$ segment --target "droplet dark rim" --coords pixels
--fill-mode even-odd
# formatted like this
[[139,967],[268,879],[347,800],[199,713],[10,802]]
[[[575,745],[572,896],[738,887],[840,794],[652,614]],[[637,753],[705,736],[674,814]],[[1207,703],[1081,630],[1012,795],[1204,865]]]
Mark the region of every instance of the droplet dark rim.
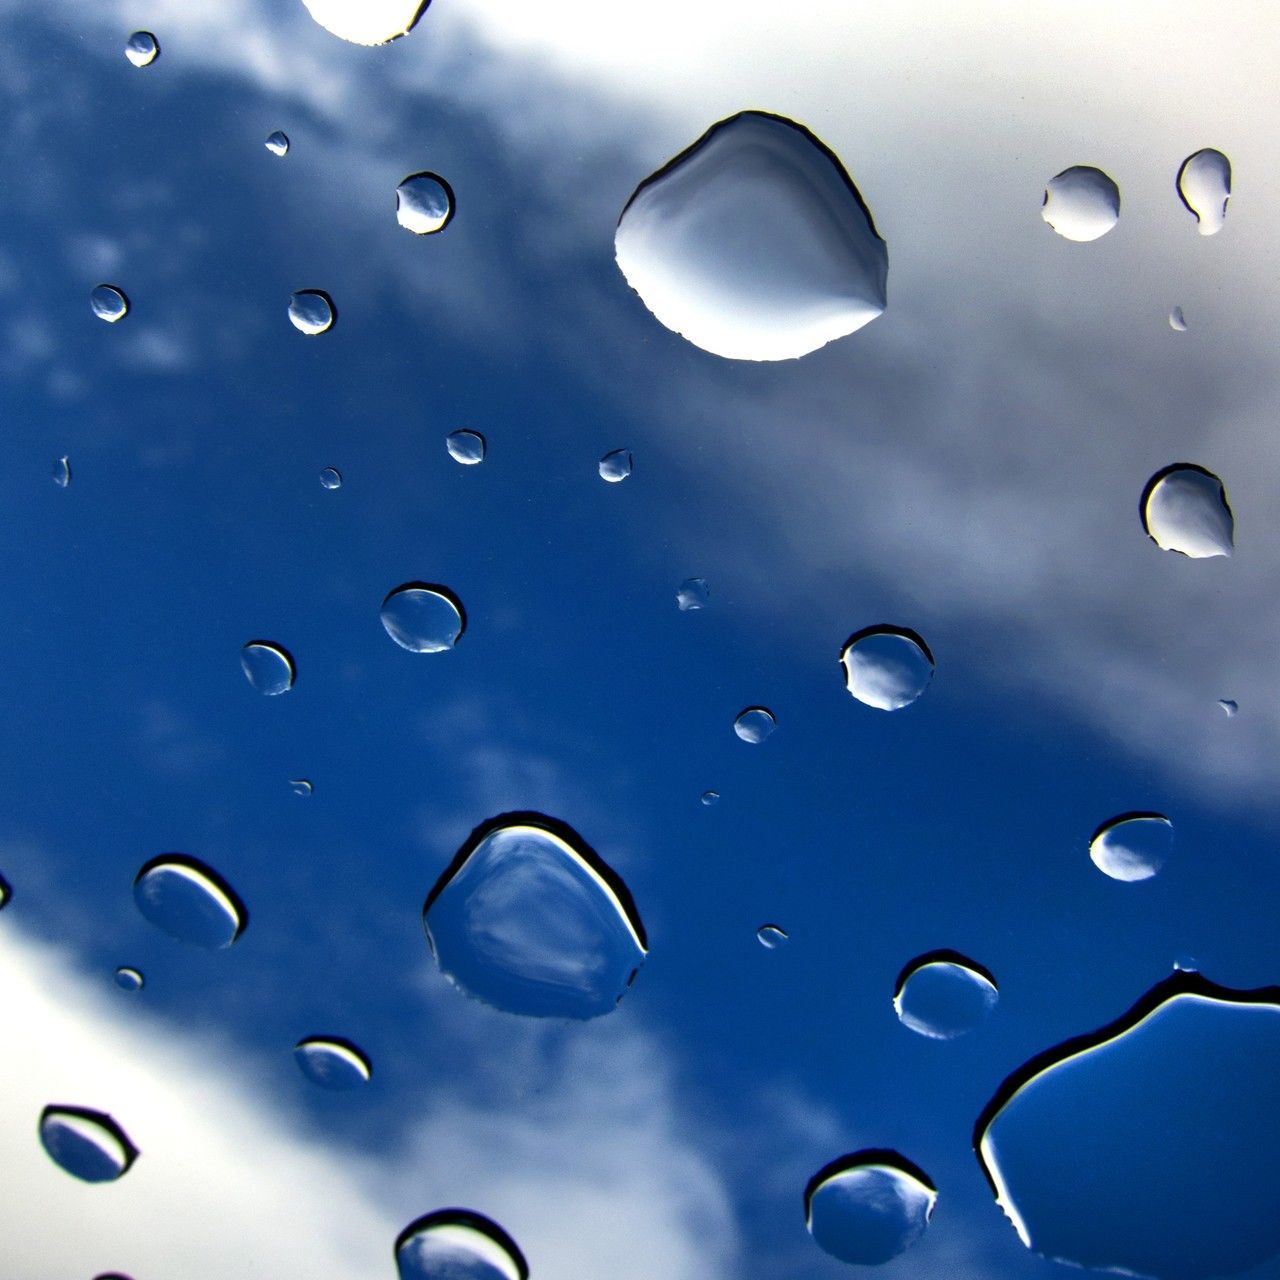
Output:
[[393,1249],[393,1258],[398,1258],[401,1249],[412,1237],[432,1228],[451,1225],[464,1226],[486,1236],[506,1252],[515,1263],[521,1280],[529,1280],[529,1267],[522,1251],[506,1230],[493,1220],[474,1211],[460,1208],[444,1208],[424,1215],[408,1224],[397,1236]]
[[876,636],[889,636],[908,639],[919,647],[932,668],[936,669],[936,660],[932,651],[922,636],[912,629],[892,624],[877,624],[863,628],[850,635],[841,647],[838,660],[839,664],[843,667],[845,655],[850,648],[864,640]]
[[249,911],[243,900],[223,877],[211,867],[192,856],[180,853],[164,853],[146,861],[136,874],[133,881],[135,890],[143,878],[158,867],[177,865],[192,871],[209,880],[229,901],[236,913],[239,926],[225,946],[229,946],[240,938],[249,923]]
[[[1234,513],[1230,505],[1225,485],[1220,476],[1199,464],[1184,462],[1176,462],[1165,467],[1155,473],[1148,481],[1142,492],[1140,499],[1139,512],[1142,526],[1148,537],[1159,546],[1150,529],[1147,518],[1147,507],[1152,494],[1159,483],[1172,474],[1183,471],[1196,472],[1216,482],[1219,490],[1219,498],[1232,521],[1234,531]],[[1184,556],[1186,553],[1174,548],[1167,549]],[[1234,546],[1234,532],[1231,540]]]
[[1155,811],[1128,811],[1107,820],[1098,826],[1090,837],[1090,847],[1099,839],[1116,827],[1128,822],[1138,820],[1158,820],[1166,824],[1172,831],[1173,825],[1172,820],[1165,814]]
[[1201,148],[1187,156],[1179,167],[1175,180],[1175,190],[1181,203],[1195,218],[1198,226],[1202,220],[1199,213],[1187,202],[1182,190],[1182,180],[1187,167],[1198,157],[1205,154],[1215,154],[1221,157],[1226,163],[1226,198],[1229,199],[1232,193],[1232,167],[1230,159],[1227,155],[1214,147]]
[[363,1066],[368,1080],[372,1080],[373,1064],[367,1053],[358,1045],[346,1037],[319,1033],[303,1037],[294,1046],[294,1052],[315,1046],[337,1046],[352,1054]]
[[436,182],[444,189],[448,202],[448,210],[440,226],[429,232],[414,232],[413,234],[425,237],[442,233],[452,221],[457,209],[456,195],[451,185],[444,177],[432,171],[418,171],[405,176],[396,187],[397,213],[400,207],[400,188],[413,179],[420,178],[427,178]]
[[940,948],[922,954],[907,963],[900,972],[896,981],[893,1000],[897,1001],[902,994],[907,982],[915,973],[931,964],[944,963],[966,968],[986,980],[997,993],[999,988],[994,974],[989,969],[954,949]]
[[117,295],[123,301],[126,313],[132,309],[132,304],[130,299],[126,292],[117,285],[106,282],[101,282],[95,285],[91,291],[91,296],[101,289],[106,289]]
[[364,47],[384,47],[407,36],[416,26],[424,13],[430,5],[431,0],[423,0],[412,18],[405,26],[403,30],[395,33],[374,45]]
[[891,1149],[869,1148],[859,1150],[839,1157],[826,1164],[811,1177],[806,1185],[803,1198],[806,1223],[811,1222],[811,1207],[813,1196],[819,1188],[833,1177],[859,1168],[876,1166],[890,1168],[912,1177],[936,1196],[938,1187],[924,1170],[900,1153]]
[[115,1179],[103,1180],[110,1181],[118,1180],[126,1174],[141,1153],[120,1124],[110,1114],[89,1108],[69,1104],[51,1103],[42,1108],[37,1127],[37,1133],[44,1148],[43,1132],[46,1122],[51,1118],[66,1116],[87,1121],[109,1132],[120,1145],[125,1155],[123,1166]]

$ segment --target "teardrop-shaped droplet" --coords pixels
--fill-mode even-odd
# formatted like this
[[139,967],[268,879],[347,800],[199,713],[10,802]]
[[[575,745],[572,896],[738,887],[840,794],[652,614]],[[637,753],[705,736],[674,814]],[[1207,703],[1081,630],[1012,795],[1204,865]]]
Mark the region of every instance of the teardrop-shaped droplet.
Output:
[[600,476],[607,482],[616,483],[623,481],[632,474],[633,464],[633,457],[630,450],[625,448],[611,451],[603,456],[600,460],[598,466]]
[[720,793],[713,790],[709,790],[703,792],[700,798],[702,805],[708,807],[716,804],[720,799]]
[[679,611],[692,611],[704,609],[709,603],[709,588],[705,579],[696,577],[684,580],[679,586],[676,598]]
[[1237,701],[1232,699],[1221,699],[1217,702],[1227,717],[1233,717],[1237,714],[1239,709]]
[[108,284],[99,284],[90,293],[91,308],[96,316],[106,322],[114,324],[126,316],[130,309],[130,303],[124,292],[116,286]]
[[313,791],[313,784],[307,779],[300,778],[296,779],[291,779],[289,784],[294,794],[298,796],[305,797],[312,795]]
[[806,1224],[813,1238],[824,1251],[845,1263],[864,1266],[884,1264],[903,1252],[918,1240],[929,1224],[937,1199],[936,1187],[923,1171],[894,1151],[868,1150],[846,1155],[824,1167],[811,1179],[805,1191]]
[[763,707],[747,707],[734,720],[734,731],[739,739],[752,745],[762,743],[773,733],[777,726],[776,719],[772,712]]
[[1028,1249],[1062,1262],[1162,1280],[1200,1280],[1237,1274],[1275,1259],[1280,1252],[1280,1070],[1280,987],[1244,993],[1219,987],[1195,972],[1171,973],[1117,1022],[1038,1055],[1006,1080],[978,1119],[973,1143],[999,1203]]
[[65,488],[69,486],[71,478],[71,472],[68,456],[65,455],[55,460],[52,470],[52,480],[58,487]]
[[1075,242],[1088,242],[1101,238],[1117,224],[1120,213],[1120,194],[1117,184],[1102,170],[1090,166],[1074,166],[1054,176],[1045,188],[1041,218],[1061,236]]
[[930,684],[935,666],[933,656],[923,639],[914,631],[893,626],[877,625],[857,632],[848,639],[842,649],[840,659],[844,668],[846,689],[859,701],[874,708],[890,711],[901,709],[915,702]]
[[588,1019],[611,1011],[629,987],[647,953],[644,929],[630,894],[622,880],[571,828],[538,814],[509,814],[493,820],[475,831],[432,890],[424,907],[424,924],[431,949],[443,973],[466,992],[502,1010],[531,1016]]
[[756,935],[759,942],[763,947],[769,950],[775,950],[783,946],[790,938],[786,931],[776,924],[764,924],[759,927]]
[[496,1223],[482,1215],[464,1209],[443,1209],[417,1219],[402,1231],[394,1244],[399,1280],[528,1280],[528,1265],[514,1240]]
[[323,488],[330,490],[335,490],[341,487],[342,483],[342,477],[340,473],[336,468],[330,467],[326,467],[320,471],[320,482]]
[[446,448],[451,457],[461,465],[476,465],[483,462],[486,454],[486,442],[484,436],[472,430],[462,429],[449,433],[446,437]]
[[895,1010],[901,1022],[912,1031],[932,1039],[949,1040],[970,1032],[983,1023],[998,1002],[998,991],[993,974],[957,952],[938,950],[918,957],[907,965],[899,976],[893,1000]]
[[452,218],[454,211],[454,197],[452,189],[444,179],[430,172],[419,172],[406,177],[396,189],[396,214],[399,225],[417,235],[435,234],[443,230]]
[[1234,518],[1222,481],[1211,472],[1195,464],[1177,463],[1163,469],[1150,479],[1142,495],[1141,512],[1143,525],[1150,538],[1161,548],[1177,552],[1191,558],[1206,558],[1232,555],[1234,543]]
[[134,880],[134,899],[141,913],[150,922],[175,939],[211,950],[229,947],[239,938],[247,923],[247,910],[235,891],[210,867],[184,854],[164,854],[145,863]]
[[115,969],[115,981],[118,987],[127,992],[136,992],[142,989],[145,984],[144,975],[137,969],[126,965]]
[[294,1058],[305,1077],[317,1086],[336,1091],[351,1090],[369,1082],[372,1074],[372,1066],[366,1054],[353,1042],[339,1037],[311,1036],[300,1040],[294,1048]]
[[304,0],[307,9],[316,22],[334,35],[353,43],[368,46],[384,44],[409,33],[431,0]]
[[720,122],[640,185],[621,214],[615,238],[616,260],[626,280],[660,322],[704,350],[732,359],[777,360],[800,357],[860,328],[885,311],[888,255],[864,200],[836,155],[801,124],[759,111],[746,111]]
[[1171,310],[1169,316],[1169,325],[1174,331],[1181,332],[1186,332],[1187,326],[1182,306],[1174,306]]
[[139,1153],[121,1126],[110,1115],[86,1108],[54,1104],[44,1108],[39,1121],[39,1138],[50,1158],[65,1171],[84,1182],[95,1183],[114,1181],[127,1173]]
[[296,677],[296,668],[292,656],[280,645],[267,641],[255,640],[245,644],[241,651],[241,666],[249,682],[257,691],[266,696],[277,696],[291,690]]
[[420,583],[406,583],[386,595],[381,608],[381,621],[389,636],[401,647],[414,653],[437,653],[452,649],[466,628],[465,613],[460,601],[444,586]]
[[1090,857],[1098,868],[1113,879],[1129,882],[1146,880],[1157,874],[1169,856],[1173,842],[1173,825],[1166,816],[1153,812],[1130,812],[1110,819],[1096,830],[1090,841]]
[[313,336],[325,333],[331,329],[336,319],[336,310],[330,296],[321,290],[307,289],[293,292],[288,308],[288,316],[294,327],[303,334]]
[[264,144],[267,150],[277,157],[282,157],[288,154],[290,146],[290,140],[284,132],[277,130],[269,134]]
[[1216,149],[1202,149],[1192,154],[1182,163],[1177,176],[1177,190],[1184,205],[1197,219],[1199,235],[1206,236],[1216,234],[1224,225],[1226,209],[1232,188],[1232,168],[1228,157]]
[[125,48],[125,56],[132,65],[139,68],[150,65],[159,55],[160,51],[157,39],[152,32],[140,30],[132,33],[128,38]]

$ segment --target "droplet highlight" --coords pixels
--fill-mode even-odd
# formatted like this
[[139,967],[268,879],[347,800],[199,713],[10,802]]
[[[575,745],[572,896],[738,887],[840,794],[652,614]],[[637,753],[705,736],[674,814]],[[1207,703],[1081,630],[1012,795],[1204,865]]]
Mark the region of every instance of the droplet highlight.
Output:
[[1074,242],[1091,242],[1106,234],[1117,224],[1120,213],[1120,193],[1117,184],[1102,170],[1089,166],[1073,166],[1054,176],[1045,188],[1041,218],[1059,235]]
[[273,156],[284,157],[290,149],[290,140],[284,132],[278,130],[270,133],[265,141],[265,147]]
[[1228,718],[1234,717],[1238,713],[1239,707],[1237,701],[1232,699],[1219,699],[1218,704]]
[[323,488],[327,490],[335,490],[340,488],[342,484],[342,477],[340,473],[336,468],[330,467],[326,467],[320,471],[320,482]]
[[54,484],[61,488],[67,488],[71,480],[71,471],[68,457],[64,455],[55,461],[52,468],[52,477]]
[[114,978],[117,986],[122,990],[132,993],[141,990],[145,984],[144,976],[137,968],[122,966],[115,970]]
[[134,67],[141,68],[149,65],[155,61],[160,52],[159,44],[153,33],[140,30],[134,32],[128,37],[125,47],[125,56]]
[[38,1126],[40,1140],[47,1154],[64,1171],[84,1182],[99,1183],[114,1181],[128,1172],[139,1153],[121,1126],[108,1114],[86,1108],[54,1104],[44,1108]]
[[307,336],[315,336],[328,332],[334,325],[336,318],[336,309],[328,294],[319,290],[305,289],[292,293],[288,308],[288,316],[295,329]]
[[933,656],[923,639],[915,631],[892,626],[878,625],[861,630],[848,638],[841,651],[840,660],[844,668],[846,689],[858,700],[868,706],[887,711],[899,710],[912,704],[923,694],[932,679],[935,665]]
[[296,676],[296,670],[293,658],[282,646],[268,641],[254,640],[245,644],[241,651],[241,668],[251,686],[265,696],[278,696],[289,691],[293,686]]
[[710,591],[705,579],[696,577],[684,580],[679,586],[676,596],[677,606],[680,611],[694,611],[706,608],[709,602]]
[[1187,326],[1182,306],[1174,306],[1169,313],[1168,321],[1171,328],[1177,332],[1186,332]]
[[713,790],[703,791],[700,801],[703,806],[708,807],[715,805],[720,799],[720,793]]
[[308,12],[317,23],[333,34],[352,43],[368,46],[381,45],[406,35],[415,25],[431,0],[303,0]]
[[307,797],[312,795],[314,789],[312,783],[306,779],[298,778],[300,779],[291,779],[289,785],[294,794],[301,797]]
[[1184,160],[1177,175],[1177,190],[1182,203],[1196,217],[1198,233],[1203,236],[1214,235],[1222,229],[1232,188],[1232,168],[1228,157],[1219,151],[1210,148],[1197,151]]
[[477,465],[484,461],[486,453],[486,441],[483,435],[472,430],[462,429],[449,433],[446,437],[446,448],[450,456],[461,465]]
[[1173,825],[1167,817],[1155,812],[1131,812],[1110,819],[1096,830],[1090,841],[1090,858],[1099,869],[1113,879],[1128,882],[1142,881],[1155,876],[1166,862],[1173,845]]
[[293,1050],[295,1060],[302,1074],[313,1084],[334,1091],[348,1091],[368,1083],[372,1074],[372,1065],[366,1054],[352,1042],[341,1037],[311,1036],[298,1041]]
[[1149,537],[1162,549],[1174,551],[1191,558],[1230,557],[1234,547],[1234,518],[1222,481],[1210,471],[1196,464],[1176,463],[1159,471],[1149,480],[1143,492],[1140,509],[1143,526]]
[[768,950],[776,950],[785,945],[789,939],[788,933],[776,924],[764,924],[759,927],[756,934],[757,939],[761,946]]
[[777,726],[776,719],[771,711],[763,707],[749,707],[740,712],[734,722],[734,731],[738,738],[747,743],[754,745],[762,743],[773,733]]
[[454,214],[454,194],[448,183],[437,175],[427,171],[406,176],[396,189],[396,214],[399,225],[416,235],[438,234],[447,226]]
[[905,966],[898,978],[893,999],[894,1009],[903,1025],[920,1035],[937,1040],[950,1040],[971,1032],[983,1023],[998,1003],[998,989],[993,975],[980,965],[954,951],[937,950],[918,957]]
[[601,478],[610,483],[617,483],[623,481],[632,474],[633,464],[633,458],[629,449],[617,449],[606,454],[600,459],[598,467]]
[[396,588],[385,597],[381,609],[381,621],[387,633],[400,647],[414,653],[434,653],[446,651],[454,647],[466,627],[465,613],[460,601],[446,588],[437,584],[409,583]]
[[92,311],[99,318],[108,323],[116,323],[127,315],[130,309],[130,303],[124,292],[116,286],[108,284],[99,284],[91,291],[90,300]]
[[170,936],[180,941],[211,950],[227,948],[239,938],[247,924],[248,914],[243,902],[227,882],[208,866],[184,854],[164,854],[147,862],[138,872],[133,887],[135,902],[144,918]]
[[515,1241],[494,1220],[465,1209],[443,1209],[419,1218],[405,1228],[396,1240],[394,1249],[399,1280],[528,1280],[528,1265]]

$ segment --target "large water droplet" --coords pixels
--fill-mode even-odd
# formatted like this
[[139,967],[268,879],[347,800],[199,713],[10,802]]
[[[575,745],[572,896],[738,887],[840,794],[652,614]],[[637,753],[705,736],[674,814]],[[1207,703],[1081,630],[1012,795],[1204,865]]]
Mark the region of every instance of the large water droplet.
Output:
[[384,600],[381,609],[381,621],[388,634],[401,647],[414,653],[436,653],[452,649],[466,628],[465,613],[460,601],[444,586],[417,582],[405,584],[391,591]]
[[132,65],[139,68],[150,65],[159,55],[160,51],[157,39],[152,32],[140,30],[129,35],[125,48],[125,56]]
[[679,611],[691,611],[703,609],[708,605],[710,592],[708,585],[705,579],[696,577],[684,580],[679,586],[676,598]]
[[451,457],[461,465],[476,465],[484,461],[486,450],[486,442],[484,436],[472,430],[462,429],[452,432],[446,436],[446,448]]
[[313,1083],[329,1090],[344,1091],[359,1087],[371,1080],[372,1066],[366,1054],[352,1042],[341,1037],[311,1036],[300,1040],[294,1048],[294,1057],[301,1071]]
[[1221,988],[1195,973],[1175,971],[1122,1018],[1099,1032],[1076,1038],[1037,1056],[1005,1080],[975,1126],[974,1145],[999,1202],[1026,1246],[1048,1257],[1078,1265],[1170,1280],[1205,1280],[1254,1267],[1280,1253],[1280,1161],[1280,987],[1245,993]]
[[235,891],[212,868],[184,854],[165,854],[146,862],[134,880],[134,895],[137,906],[145,918],[175,939],[208,949],[227,948],[237,940],[247,925],[247,910]]
[[290,140],[284,132],[277,130],[268,135],[264,145],[269,152],[278,157],[283,157],[288,153],[290,146]]
[[1229,718],[1233,717],[1237,714],[1239,709],[1237,701],[1232,699],[1221,699],[1217,702],[1224,712]]
[[585,1019],[610,1012],[622,997],[648,953],[645,933],[632,897],[619,876],[569,827],[537,814],[505,814],[475,830],[425,900],[424,924],[431,949],[443,973],[464,991],[500,1009],[524,1015]]
[[741,740],[750,744],[758,744],[763,742],[773,733],[777,726],[774,714],[765,707],[749,707],[740,712],[734,722],[734,731]]
[[935,667],[933,656],[922,638],[912,630],[879,624],[851,635],[842,648],[840,659],[844,667],[846,688],[858,700],[871,707],[890,711],[904,708],[918,699],[930,683]]
[[865,1150],[842,1157],[820,1170],[808,1183],[804,1196],[807,1226],[816,1243],[825,1251],[844,1262],[857,1265],[878,1265],[889,1261],[909,1248],[926,1230],[937,1200],[936,1188],[926,1174],[895,1151]]
[[953,950],[937,950],[918,957],[905,966],[898,978],[893,1003],[900,1021],[913,1031],[932,1039],[950,1040],[973,1030],[984,1021],[998,1003],[998,991],[993,974]]
[[441,232],[453,217],[455,205],[452,189],[444,179],[430,172],[421,172],[405,177],[396,189],[396,212],[398,224],[418,236]]
[[768,950],[775,950],[785,945],[789,938],[787,932],[777,925],[772,923],[761,925],[756,934],[758,942]]
[[330,467],[326,467],[320,471],[320,482],[323,488],[330,490],[335,490],[341,487],[342,483],[342,477],[340,473],[336,468]]
[[790,119],[748,110],[719,123],[640,185],[621,214],[615,238],[616,257],[623,276],[661,323],[707,351],[733,359],[776,360],[799,357],[862,327],[885,310],[888,257],[866,204],[838,158],[808,130]]
[[71,479],[71,472],[68,456],[65,455],[55,460],[52,469],[52,479],[56,486],[63,488],[68,487]]
[[116,323],[128,314],[130,307],[129,300],[123,291],[116,286],[108,284],[99,284],[91,291],[90,300],[92,310],[97,317],[109,323]]
[[328,294],[321,290],[305,289],[293,292],[288,308],[289,319],[296,329],[308,336],[323,334],[331,329],[336,319],[336,309]]
[[1060,235],[1075,242],[1088,242],[1101,238],[1117,224],[1120,212],[1120,192],[1115,182],[1102,170],[1089,166],[1074,166],[1054,176],[1046,186],[1041,217]]
[[517,1244],[498,1224],[480,1214],[461,1209],[444,1209],[417,1219],[401,1232],[395,1243],[395,1256],[400,1280],[528,1280],[528,1266]]
[[349,42],[369,46],[384,44],[409,33],[431,0],[303,0],[313,19],[331,33]]
[[1112,818],[1097,829],[1090,841],[1090,857],[1097,867],[1113,879],[1129,882],[1145,880],[1157,874],[1171,852],[1173,840],[1173,825],[1165,815],[1152,812],[1131,812]]
[[1177,190],[1183,203],[1197,218],[1199,234],[1204,236],[1216,234],[1224,226],[1226,208],[1232,187],[1232,169],[1228,157],[1215,149],[1202,149],[1192,154],[1182,163],[1177,176]]
[[1181,332],[1186,332],[1187,326],[1182,306],[1174,306],[1171,310],[1169,316],[1169,325],[1174,331]]
[[141,990],[145,984],[144,976],[138,969],[127,966],[123,966],[116,969],[114,974],[116,985],[126,992],[135,992]]
[[598,466],[600,476],[607,482],[616,483],[623,481],[631,475],[633,467],[633,457],[630,450],[624,448],[611,451],[603,456],[600,460]]
[[245,644],[241,651],[241,666],[249,682],[257,691],[266,696],[277,696],[291,690],[296,676],[296,669],[292,656],[280,645],[267,641],[255,640]]
[[69,1174],[85,1182],[94,1183],[114,1181],[127,1172],[139,1154],[121,1126],[110,1115],[85,1108],[61,1105],[51,1105],[44,1108],[39,1121],[39,1137],[49,1157]]
[[1196,464],[1178,463],[1162,469],[1149,480],[1141,499],[1141,515],[1144,528],[1153,541],[1163,549],[1175,551],[1194,559],[1232,555],[1234,536],[1234,519],[1222,481],[1214,474]]

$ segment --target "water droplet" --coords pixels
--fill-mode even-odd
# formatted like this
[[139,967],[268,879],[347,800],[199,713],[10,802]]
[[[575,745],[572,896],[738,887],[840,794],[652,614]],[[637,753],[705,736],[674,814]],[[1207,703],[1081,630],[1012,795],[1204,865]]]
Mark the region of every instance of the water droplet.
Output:
[[212,950],[229,947],[239,938],[247,923],[247,910],[235,891],[214,870],[184,854],[165,854],[146,862],[134,880],[134,897],[139,910],[147,920],[175,939]]
[[752,744],[763,743],[776,729],[776,719],[771,711],[763,707],[748,707],[738,714],[734,722],[734,731],[742,741]]
[[1254,1268],[1280,1252],[1280,1165],[1275,1158],[1280,1139],[1280,987],[1242,993],[1217,986],[1196,973],[1174,971],[1115,1023],[1038,1055],[1005,1080],[977,1122],[973,1142],[998,1201],[1025,1245],[1039,1254],[1074,1265],[1171,1280],[1205,1280]]
[[932,653],[921,637],[912,630],[884,625],[865,628],[849,637],[841,651],[840,660],[844,667],[846,688],[858,701],[875,708],[890,711],[904,708],[918,699],[930,683],[935,665]]
[[126,42],[125,56],[132,65],[139,68],[150,65],[159,55],[160,51],[157,39],[151,32],[139,30],[131,34]]
[[620,216],[615,239],[616,260],[628,283],[661,323],[706,351],[732,359],[777,360],[800,357],[867,324],[885,310],[888,255],[864,200],[836,155],[802,125],[777,115],[748,110],[718,123],[639,186]]
[[703,806],[711,806],[717,803],[720,798],[720,793],[713,790],[703,791],[700,799]]
[[272,642],[256,640],[244,644],[241,653],[241,662],[244,673],[249,682],[257,691],[266,696],[277,696],[291,690],[296,677],[296,669],[292,656],[282,647]]
[[1175,971],[1194,973],[1198,972],[1199,968],[1198,961],[1192,956],[1184,954],[1175,958],[1174,965]]
[[762,946],[769,950],[775,950],[785,945],[790,936],[780,927],[774,924],[765,924],[760,926],[756,933],[757,939]]
[[353,43],[369,46],[385,44],[408,33],[428,6],[430,0],[303,0],[313,19],[332,34]]
[[3,910],[9,904],[12,899],[12,889],[10,885],[4,877],[0,875],[0,910]]
[[1184,205],[1197,219],[1199,235],[1206,236],[1216,234],[1224,225],[1226,208],[1232,189],[1232,169],[1228,157],[1215,149],[1203,149],[1192,154],[1182,163],[1177,176],[1177,190]]
[[1174,306],[1169,315],[1169,324],[1172,329],[1179,332],[1183,332],[1187,330],[1187,325],[1183,311],[1182,306]]
[[1234,519],[1222,481],[1214,474],[1196,464],[1178,463],[1162,469],[1147,482],[1141,501],[1142,524],[1149,537],[1160,547],[1193,558],[1206,558],[1233,554]]
[[329,1090],[344,1091],[359,1087],[371,1080],[372,1066],[364,1052],[351,1041],[339,1037],[311,1036],[299,1041],[293,1050],[296,1061],[302,1073],[313,1083]]
[[1158,873],[1172,849],[1173,829],[1171,821],[1164,815],[1153,812],[1131,812],[1112,818],[1097,829],[1090,841],[1090,857],[1097,867],[1112,879],[1128,882],[1147,880]]
[[293,292],[288,309],[289,318],[294,327],[303,334],[313,336],[325,333],[331,329],[336,320],[336,310],[330,296],[321,290],[306,289]]
[[418,236],[441,232],[451,220],[455,206],[453,191],[444,179],[430,172],[421,172],[405,177],[396,190],[396,212],[398,224]]
[[264,145],[269,152],[278,157],[286,156],[290,147],[290,140],[284,132],[277,130],[268,135]]
[[117,322],[126,316],[131,308],[128,298],[119,287],[108,284],[99,284],[91,292],[90,298],[92,310],[97,317],[109,323]]
[[927,1228],[937,1200],[937,1189],[923,1171],[894,1151],[868,1150],[849,1154],[825,1166],[809,1182],[804,1195],[807,1227],[817,1244],[828,1254],[853,1265],[878,1265],[887,1262],[914,1244]]
[[109,1115],[85,1108],[60,1105],[45,1106],[39,1121],[39,1138],[50,1158],[66,1172],[83,1181],[93,1183],[114,1181],[127,1172],[139,1154],[121,1126]]
[[617,449],[605,454],[600,460],[598,466],[600,476],[607,482],[616,483],[623,481],[631,475],[633,467],[633,457],[629,449]]
[[342,483],[342,478],[340,473],[336,468],[326,467],[320,471],[320,482],[323,488],[330,490],[335,490],[341,487]]
[[123,966],[116,969],[114,974],[116,985],[126,992],[136,992],[142,989],[145,984],[144,976],[137,968]]
[[466,629],[465,613],[460,601],[445,586],[416,582],[402,585],[388,594],[381,607],[381,621],[389,636],[404,649],[417,653],[434,653],[446,651],[453,647]]
[[950,1040],[974,1030],[984,1021],[998,1003],[998,991],[993,974],[953,950],[937,950],[923,955],[910,962],[899,975],[893,1001],[895,1010],[902,1023],[911,1030],[932,1039]]
[[480,1214],[461,1209],[444,1209],[417,1219],[401,1232],[394,1245],[399,1280],[528,1280],[528,1266],[516,1243],[498,1224]]
[[1049,180],[1044,194],[1042,217],[1061,237],[1078,242],[1090,242],[1103,236],[1117,224],[1120,212],[1120,192],[1115,182],[1102,170],[1089,166],[1072,166]]
[[1227,717],[1233,717],[1237,714],[1239,709],[1237,701],[1230,699],[1219,699],[1218,704],[1222,709]]
[[612,869],[570,827],[537,814],[505,814],[475,830],[427,897],[423,918],[429,944],[442,972],[465,992],[505,1011],[532,1016],[586,1019],[610,1012],[624,995],[648,953],[644,929],[628,889]]
[[299,778],[297,779],[291,779],[289,784],[294,794],[299,796],[306,797],[312,795],[314,789],[312,783],[306,779]]
[[684,580],[679,586],[676,598],[679,611],[690,611],[703,609],[708,606],[710,592],[706,579],[694,577]]
[[452,432],[446,436],[446,448],[451,457],[461,465],[476,465],[484,461],[486,450],[486,442],[484,436],[477,432],[463,429]]
[[68,455],[55,460],[52,469],[52,479],[56,486],[63,488],[68,487],[71,479],[71,472]]

